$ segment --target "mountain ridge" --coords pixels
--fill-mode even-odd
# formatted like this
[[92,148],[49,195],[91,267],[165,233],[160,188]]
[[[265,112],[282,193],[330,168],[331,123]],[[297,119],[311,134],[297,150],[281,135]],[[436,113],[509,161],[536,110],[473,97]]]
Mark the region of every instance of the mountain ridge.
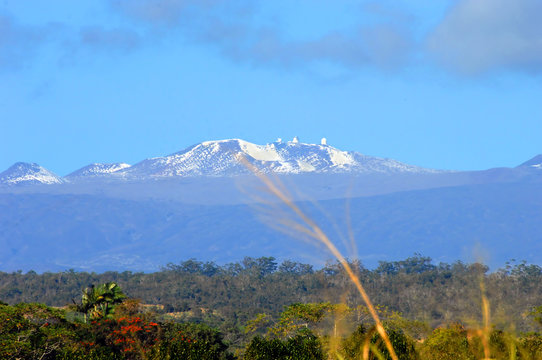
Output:
[[328,145],[325,137],[320,144],[301,143],[297,137],[290,141],[279,140],[263,145],[259,145],[240,139],[213,140],[201,142],[169,155],[145,159],[133,165],[125,163],[93,163],[74,171],[63,177],[59,176],[35,163],[16,163],[0,174],[0,185],[8,186],[17,185],[50,185],[88,183],[104,181],[123,183],[163,179],[231,178],[243,175],[251,175],[251,170],[239,160],[240,156],[261,172],[282,175],[311,174],[347,174],[368,176],[377,175],[392,176],[415,175],[439,175],[467,173],[477,177],[476,173],[488,173],[491,177],[496,173],[508,172],[508,176],[515,171],[518,176],[524,176],[524,172],[542,169],[542,155],[538,155],[514,168],[499,168],[477,171],[466,172],[432,169],[406,164],[393,159],[370,156],[353,151],[344,151]]
[[519,165],[518,167],[530,167],[542,169],[542,154],[538,154],[529,160]]
[[339,172],[436,172],[437,170],[423,168],[402,163],[395,160],[368,156],[352,151],[343,151],[326,144],[306,144],[295,140],[286,142],[278,141],[264,145],[258,145],[239,139],[227,139],[199,143],[167,156],[146,159],[125,170],[118,172],[120,176],[142,177],[147,176],[155,177],[178,176],[233,176],[251,173],[238,159],[239,154],[262,172],[287,174]]
[[[126,164],[90,164],[62,179],[36,164],[18,163],[0,176],[14,184],[28,184],[33,186],[0,186],[0,245],[4,250],[0,257],[0,269],[131,269],[152,270],[168,262],[192,257],[229,262],[244,256],[265,256],[288,257],[304,254],[313,257],[312,250],[273,229],[268,224],[280,223],[281,203],[269,197],[256,176],[237,176],[249,172],[243,165],[233,162],[238,155],[250,156],[250,162],[269,172],[283,165],[283,172],[271,177],[287,189],[292,199],[331,235],[338,228],[351,229],[367,262],[408,256],[417,251],[443,261],[466,259],[478,244],[491,251],[493,264],[501,264],[511,256],[542,264],[542,183],[542,174],[536,157],[515,168],[496,168],[478,171],[442,171],[412,167],[392,160],[369,157],[358,153],[341,151],[326,144],[305,144],[294,141],[257,145],[235,139],[199,143],[174,154],[145,160],[130,167]],[[262,220],[256,210],[268,205],[274,218]],[[36,178],[47,179],[46,183],[36,182]]]
[[70,179],[89,176],[90,177],[97,176],[101,176],[113,173],[127,168],[132,166],[126,163],[92,163],[77,170],[63,177],[66,179]]
[[[40,168],[48,173],[50,178],[55,178],[59,181],[54,182],[50,179],[43,178],[42,184],[69,182],[95,178],[115,180],[141,180],[174,177],[227,177],[250,174],[250,170],[238,159],[240,155],[263,173],[292,174],[313,173],[437,173],[442,171],[410,165],[394,160],[364,155],[357,152],[340,150],[330,145],[323,139],[321,144],[302,143],[296,138],[291,141],[284,142],[280,140],[264,145],[259,145],[240,139],[231,139],[207,141],[201,142],[169,155],[145,159],[132,166],[125,163],[115,163],[107,164],[93,163],[74,171],[63,178],[44,168]],[[41,183],[37,177],[33,183],[26,180],[37,164],[25,163],[18,174],[19,180],[14,180],[13,175],[7,181],[0,181],[4,185]],[[8,179],[5,175],[9,174],[0,173],[0,179]],[[23,169],[28,169],[28,173],[22,173]]]

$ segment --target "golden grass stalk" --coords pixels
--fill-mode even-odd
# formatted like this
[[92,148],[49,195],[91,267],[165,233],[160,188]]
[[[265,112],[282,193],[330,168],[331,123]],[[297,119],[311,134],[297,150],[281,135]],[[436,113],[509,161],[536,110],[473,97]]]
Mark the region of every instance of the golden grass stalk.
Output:
[[490,311],[489,302],[486,293],[484,280],[482,274],[480,282],[480,286],[482,302],[483,326],[481,337],[483,347],[484,351],[484,358],[488,360],[490,359],[490,352],[489,339],[491,330],[490,325]]
[[397,356],[386,331],[370,299],[360,281],[348,262],[333,243],[318,225],[308,217],[278,185],[251,163],[243,155],[237,155],[238,160],[260,179],[270,193],[276,197],[296,214],[302,221],[302,225],[297,227],[297,230],[301,232],[324,245],[339,262],[342,265],[350,279],[354,284],[366,305],[375,323],[376,329],[380,336],[383,340],[390,355],[393,360],[398,360]]
[[[484,354],[484,358],[481,360],[491,360],[490,335],[491,335],[490,314],[490,305],[486,293],[484,279],[482,274],[480,278],[480,283],[482,315],[482,320],[483,324],[479,327],[471,329],[467,332],[473,336],[479,337],[481,341]],[[512,353],[512,348],[511,351],[511,357],[513,360]]]

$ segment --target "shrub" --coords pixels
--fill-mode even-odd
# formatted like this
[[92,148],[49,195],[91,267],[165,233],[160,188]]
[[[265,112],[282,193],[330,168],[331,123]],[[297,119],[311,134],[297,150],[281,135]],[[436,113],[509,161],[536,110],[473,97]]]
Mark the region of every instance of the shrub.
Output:
[[[368,339],[370,339],[369,344],[373,346],[384,359],[391,359],[390,354],[377,333],[374,328],[369,332],[364,325],[359,325],[353,333],[342,341],[340,351],[345,360],[352,360],[362,358],[364,347]],[[403,360],[418,359],[417,354],[415,350],[414,341],[409,337],[400,329],[389,326],[385,326],[387,332],[394,349],[399,359]],[[377,357],[374,352],[370,352],[369,359],[376,359]]]
[[473,360],[475,359],[467,337],[467,332],[460,324],[454,324],[446,328],[438,328],[433,331],[423,344],[421,351],[424,359],[433,360]]
[[280,340],[276,338],[268,339],[258,336],[254,337],[246,348],[244,359],[249,360],[323,360],[327,358],[325,355],[321,341],[309,331],[305,333],[300,333],[286,340]]

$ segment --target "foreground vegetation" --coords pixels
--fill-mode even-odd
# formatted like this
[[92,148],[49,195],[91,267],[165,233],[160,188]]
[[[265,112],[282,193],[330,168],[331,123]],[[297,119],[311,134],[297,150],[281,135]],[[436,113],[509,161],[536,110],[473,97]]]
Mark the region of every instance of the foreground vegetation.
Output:
[[[220,332],[203,324],[164,321],[151,312],[145,310],[138,301],[128,299],[116,300],[112,297],[105,301],[101,295],[95,298],[92,305],[83,303],[60,309],[38,304],[23,303],[12,306],[0,303],[0,358],[5,359],[181,359],[194,360],[218,359],[272,360],[281,359],[318,360],[391,359],[390,355],[370,321],[366,321],[367,310],[363,307],[351,308],[343,304],[320,303],[292,304],[286,308],[275,322],[266,314],[260,314],[246,324],[245,331],[252,335],[244,347],[236,349],[226,342]],[[472,328],[456,323],[431,329],[423,322],[408,320],[396,313],[380,309],[381,315],[394,350],[400,359],[458,360],[483,359],[542,359],[542,334],[531,333],[520,336],[492,328],[485,335],[482,329]],[[81,313],[86,304],[88,313]],[[487,334],[487,343],[483,342]]]
[[[0,346],[0,359],[14,359],[328,359],[391,358],[375,329],[373,320],[340,265],[335,262],[316,270],[310,265],[287,261],[279,265],[274,258],[264,257],[221,266],[191,260],[167,266],[157,273],[108,272],[101,274],[70,271],[58,273],[0,273]],[[396,352],[400,359],[483,359],[489,354],[496,359],[542,359],[542,339],[540,333],[542,294],[542,269],[536,265],[512,264],[492,273],[482,264],[433,264],[430,259],[418,255],[402,261],[382,263],[372,271],[355,262],[351,263],[374,302]],[[488,299],[490,320],[482,310],[483,300]]]

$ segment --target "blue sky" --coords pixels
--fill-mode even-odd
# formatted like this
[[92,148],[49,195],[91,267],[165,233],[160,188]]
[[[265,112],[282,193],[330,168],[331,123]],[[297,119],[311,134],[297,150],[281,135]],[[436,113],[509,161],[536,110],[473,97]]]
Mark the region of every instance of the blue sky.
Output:
[[451,169],[482,169],[499,166],[514,166],[542,152],[542,24],[539,20],[542,4],[539,0],[433,0],[429,1],[279,0],[38,0],[34,1],[0,0],[0,172],[18,161],[36,162],[62,176],[91,162],[122,162],[134,163],[148,157],[167,155],[204,140],[239,138],[261,144],[297,136],[304,142],[318,142],[323,136],[335,147],[427,167]]

